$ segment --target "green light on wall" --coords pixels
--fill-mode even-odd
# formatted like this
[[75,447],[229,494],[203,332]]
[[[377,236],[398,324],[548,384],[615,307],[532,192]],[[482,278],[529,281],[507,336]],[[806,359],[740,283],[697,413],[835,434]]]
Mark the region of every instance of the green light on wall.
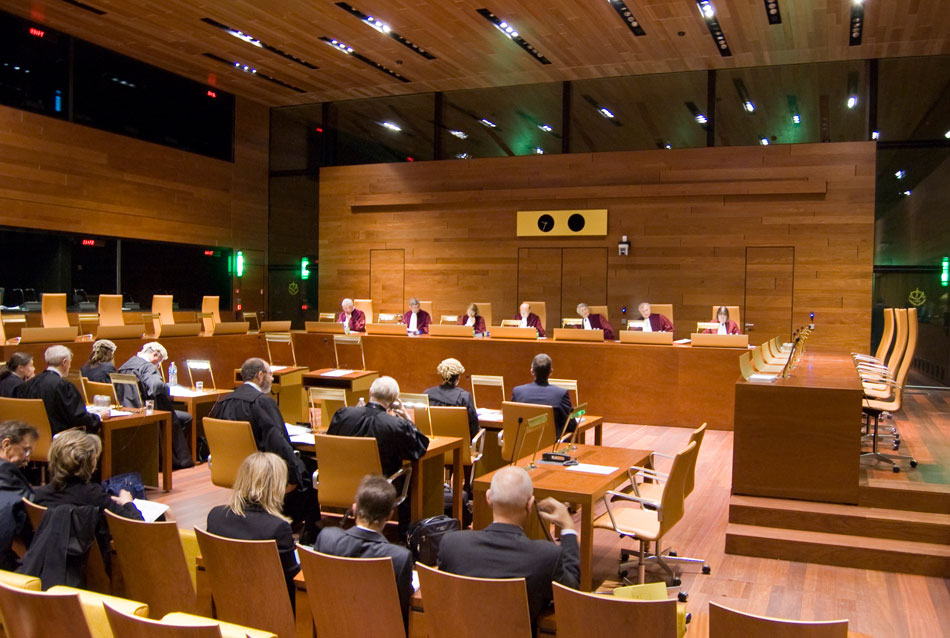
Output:
[[302,280],[308,280],[310,275],[309,266],[309,259],[305,257],[301,259],[300,276]]
[[235,271],[236,277],[240,278],[243,277],[245,264],[244,260],[243,251],[237,251],[235,259]]
[[941,282],[941,286],[946,287],[950,286],[950,257],[942,257]]

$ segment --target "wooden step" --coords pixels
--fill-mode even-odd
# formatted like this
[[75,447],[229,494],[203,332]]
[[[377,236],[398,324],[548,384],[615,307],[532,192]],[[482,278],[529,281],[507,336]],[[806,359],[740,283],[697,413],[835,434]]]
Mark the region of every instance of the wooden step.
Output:
[[809,531],[793,530],[730,523],[727,527],[725,553],[775,559],[932,576],[945,578],[950,576],[950,546],[946,545],[905,541]]
[[859,485],[859,495],[858,502],[860,506],[938,513],[950,513],[950,486],[946,485],[879,479],[864,478]]
[[730,500],[729,522],[748,525],[871,537],[950,545],[950,514],[942,514],[793,500],[733,495]]

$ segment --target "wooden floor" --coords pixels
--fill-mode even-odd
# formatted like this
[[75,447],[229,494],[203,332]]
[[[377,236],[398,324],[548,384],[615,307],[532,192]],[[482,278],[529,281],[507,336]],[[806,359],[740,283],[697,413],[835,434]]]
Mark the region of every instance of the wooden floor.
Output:
[[[696,488],[687,503],[687,514],[665,540],[683,555],[703,557],[712,569],[712,574],[683,573],[683,589],[689,592],[688,609],[694,618],[688,636],[707,637],[708,602],[715,601],[734,608],[758,614],[805,620],[849,618],[851,631],[881,638],[950,636],[950,580],[938,578],[730,555],[723,553],[731,478],[732,432],[708,431],[698,460]],[[904,411],[894,417],[905,441],[904,445],[921,461],[918,469],[894,474],[889,470],[869,470],[867,474],[884,479],[949,483],[950,469],[950,393],[909,392]],[[228,500],[229,491],[211,486],[207,465],[175,472],[175,490],[168,494],[153,493],[151,497],[171,505],[181,526],[203,526],[209,509]],[[610,424],[605,427],[604,443],[608,445],[650,449],[669,454],[681,448],[690,436],[687,428]],[[613,533],[598,531],[595,538],[595,580],[608,588],[615,583],[620,541]]]

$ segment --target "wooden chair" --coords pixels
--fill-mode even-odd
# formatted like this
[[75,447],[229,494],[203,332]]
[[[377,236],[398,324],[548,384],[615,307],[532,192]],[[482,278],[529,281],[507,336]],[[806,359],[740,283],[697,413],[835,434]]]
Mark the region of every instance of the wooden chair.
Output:
[[[316,433],[314,447],[318,465],[318,469],[314,476],[314,488],[319,490],[321,508],[327,507],[347,510],[351,507],[360,482],[368,474],[381,475],[382,471],[377,442],[371,437],[334,436]],[[411,466],[405,466],[386,479],[391,483],[401,476],[405,476],[397,504],[402,503],[408,492],[411,474]]]
[[759,616],[738,611],[710,602],[709,607],[709,638],[733,638],[737,636],[767,636],[771,638],[846,638],[848,634],[848,620],[816,621],[798,621]]
[[784,368],[785,364],[770,364],[765,361],[763,353],[764,344],[762,344],[751,350],[753,367],[759,372],[766,373],[780,373]]
[[673,304],[658,304],[650,303],[651,309],[651,313],[661,314],[667,317],[670,321],[675,327],[675,321],[673,313]]
[[[184,364],[188,374],[190,384],[193,389],[196,387],[195,382],[195,376],[207,376],[210,381],[210,385],[211,389],[216,389],[211,362],[210,360],[185,359]],[[199,378],[200,381],[205,381]]]
[[125,613],[141,617],[147,617],[149,610],[148,605],[141,602],[67,586],[55,586],[48,589],[46,593],[73,595],[77,594],[86,624],[94,638],[125,638],[121,635],[113,632],[107,618],[105,608],[106,604],[121,610]]
[[[532,307],[530,311],[539,316],[542,327],[547,331],[547,322],[546,301],[533,301],[527,300],[523,303],[528,303]],[[520,305],[519,310],[520,312]]]
[[374,307],[372,299],[353,299],[354,305],[355,308],[361,310],[366,315],[368,322],[374,315]]
[[422,393],[399,393],[399,400],[403,406],[412,410],[411,416],[414,423],[421,432],[430,436],[432,435],[432,430],[429,401],[429,396]]
[[252,320],[254,324],[253,329],[259,331],[260,331],[260,314],[256,311],[242,311],[241,315],[241,319],[246,322],[250,325]]
[[307,587],[307,595],[313,615],[313,620],[318,636],[331,636],[335,638],[362,638],[366,636],[377,638],[405,638],[406,632],[391,558],[346,558],[319,553],[298,545],[298,552]]
[[45,407],[42,399],[21,399],[0,397],[0,412],[3,416],[3,420],[13,419],[25,422],[33,426],[38,430],[39,436],[33,447],[30,460],[37,462],[48,462],[48,453],[52,438],[51,427]]
[[428,409],[433,436],[459,437],[465,441],[470,441],[468,445],[462,445],[462,466],[471,468],[469,481],[474,479],[476,465],[483,455],[486,430],[480,428],[475,437],[469,440],[470,432],[468,420],[468,413],[466,407],[455,407],[433,406]]
[[12,587],[34,591],[42,591],[42,586],[41,579],[31,575],[23,574],[2,570],[0,570],[0,583]]
[[210,584],[217,617],[224,621],[274,632],[281,638],[292,638],[295,634],[295,621],[275,540],[239,540],[221,537],[197,528],[195,530]]
[[[595,528],[608,529],[621,535],[639,540],[639,555],[635,563],[638,568],[638,583],[645,583],[645,566],[648,561],[659,565],[669,576],[671,582],[676,583],[678,578],[667,562],[679,558],[664,556],[661,550],[662,537],[683,517],[685,510],[685,481],[690,466],[693,462],[699,446],[693,442],[675,456],[666,485],[659,502],[616,491],[609,491],[603,498],[608,511],[593,521]],[[651,508],[618,507],[613,504],[611,499],[629,500]],[[648,557],[647,550],[650,542],[655,543],[656,551]],[[620,572],[622,576],[631,563],[621,563]]]
[[322,312],[318,314],[318,322],[335,322],[337,318],[336,314],[331,312],[329,313],[324,313]]
[[[524,578],[499,579],[475,578],[451,574],[417,563],[417,568],[425,608],[424,619],[430,636],[451,636],[455,638],[482,638],[488,633],[494,638],[524,638],[532,635],[531,621],[528,604],[526,583]],[[472,622],[471,609],[491,609],[491,618],[504,622],[491,622],[490,632],[486,632],[485,622]]]
[[41,312],[43,328],[66,328],[70,327],[67,311],[67,295],[64,293],[43,293],[41,303]]
[[72,638],[93,638],[84,619],[83,611],[77,594],[63,594],[40,592],[12,587],[0,581],[0,612],[3,618],[3,628],[6,634],[12,638],[30,638],[42,636],[68,636]]
[[861,353],[852,353],[852,358],[856,361],[869,361],[877,363],[883,362],[893,343],[895,334],[895,315],[894,308],[883,308],[883,319],[884,323],[882,335],[876,351],[873,355],[869,355]]
[[553,586],[554,603],[557,614],[557,638],[587,638],[591,636],[617,636],[630,635],[635,627],[636,636],[647,638],[677,638],[677,601],[673,599],[651,601],[629,600],[607,595],[587,593],[566,587],[555,582]]
[[579,398],[578,383],[576,379],[561,379],[549,378],[548,381],[550,385],[562,388],[569,392],[574,391],[573,405],[578,405],[581,403]]
[[532,450],[555,445],[555,426],[553,408],[549,406],[505,401],[502,407],[502,429],[498,434],[498,443],[501,448],[501,458],[510,464],[522,457],[518,453],[522,448],[529,449],[524,443],[526,423],[531,419],[543,415],[547,417],[544,428],[539,433],[540,438]]
[[123,296],[120,294],[100,294],[98,302],[98,321],[100,326],[124,326],[125,322],[122,312],[122,306]]
[[143,315],[143,320],[152,320],[152,332],[154,337],[173,336],[197,336],[203,328],[200,322],[176,323],[174,315],[174,306],[173,295],[153,295],[151,313]]
[[341,408],[347,406],[346,390],[341,388],[308,387],[308,396],[311,411],[315,410],[319,405],[320,413],[320,424],[319,429],[312,419],[312,412],[311,413],[311,428],[318,431],[324,432],[328,429],[333,415]]
[[[500,408],[506,397],[504,381],[504,377],[499,375],[479,375],[471,374],[471,381],[473,401],[477,409],[479,405],[476,397],[477,387],[495,387],[500,388],[501,399],[498,403],[490,402],[491,406],[497,406]],[[482,408],[489,408],[489,402],[483,400]]]
[[908,327],[908,310],[904,308],[895,308],[894,312],[895,332],[893,347],[885,361],[874,361],[860,360],[856,362],[859,375],[864,380],[873,380],[882,378],[892,377],[895,370],[897,370],[903,357],[907,345]]
[[265,342],[269,361],[271,365],[279,366],[296,367],[297,363],[292,335],[290,332],[267,332],[265,335]]
[[125,406],[139,408],[143,407],[144,403],[141,395],[139,386],[138,379],[134,374],[114,373],[110,373],[110,380],[114,389],[114,393],[118,403]]
[[210,453],[209,462],[212,484],[222,487],[232,488],[237,474],[238,468],[245,458],[258,450],[250,423],[246,421],[229,421],[207,417],[203,417],[203,424]]
[[434,312],[433,301],[428,301],[420,300],[419,305],[420,303],[420,309],[426,311],[430,316],[430,318],[434,317]]
[[151,616],[156,617],[175,611],[197,613],[196,592],[190,574],[177,524],[173,522],[144,522],[125,518],[106,511],[105,513],[123,579],[126,594],[149,605]]
[[363,347],[361,335],[346,335],[334,334],[333,339],[334,351],[336,368],[340,368],[339,346],[350,347],[358,347],[361,359],[360,360],[361,365],[360,370],[366,370],[365,357],[365,353]]
[[201,626],[211,623],[217,624],[223,638],[278,638],[276,634],[272,632],[247,627],[214,619],[209,617],[178,612],[173,612],[164,616],[161,621],[167,624],[187,627],[196,625]]
[[755,372],[755,370],[752,366],[752,356],[750,352],[743,352],[739,358],[739,362],[740,372],[744,379],[749,380]]
[[591,305],[587,307],[589,307],[591,314],[600,314],[609,321],[609,307],[606,305]]
[[109,383],[94,382],[85,377],[81,377],[82,393],[87,404],[92,404],[95,396],[100,395],[104,395],[109,397],[112,405],[116,405],[117,402],[113,385]]
[[220,309],[219,311],[220,300],[219,296],[204,296],[202,299],[202,307],[198,317],[202,320],[204,334],[208,335],[215,334],[234,334],[247,333],[250,327],[248,322],[222,322],[220,318]]
[[440,324],[444,324],[453,325],[457,324],[458,319],[460,315],[448,315],[442,314],[444,315],[440,315]]
[[[109,575],[106,570],[103,556],[98,543],[94,542],[89,547],[84,570],[84,576],[86,584],[86,590],[105,593],[111,591],[112,583]],[[22,501],[27,517],[34,532],[39,530],[48,508],[23,498]]]
[[396,324],[401,321],[401,315],[389,313],[378,313],[377,323],[383,323]]
[[125,614],[106,603],[104,607],[108,621],[115,635],[124,638],[222,638],[222,633],[216,621],[210,620],[205,624],[195,624],[188,626],[178,625]]
[[484,318],[486,327],[490,328],[493,325],[492,320],[493,315],[492,310],[492,304],[489,302],[474,302],[479,310],[479,316],[482,316]]

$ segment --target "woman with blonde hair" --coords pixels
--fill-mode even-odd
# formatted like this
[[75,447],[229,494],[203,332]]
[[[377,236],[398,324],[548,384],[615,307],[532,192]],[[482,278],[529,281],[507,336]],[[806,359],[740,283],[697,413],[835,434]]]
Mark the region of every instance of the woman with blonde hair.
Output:
[[94,341],[89,359],[81,368],[81,375],[94,382],[105,383],[110,383],[111,379],[109,375],[116,372],[117,370],[114,364],[114,358],[117,347],[115,343],[106,339]]
[[465,314],[459,316],[457,324],[472,327],[475,335],[484,335],[487,331],[486,323],[484,319],[479,313],[478,306],[474,303],[470,303]]
[[433,406],[467,407],[470,435],[473,439],[479,428],[479,422],[472,395],[463,389],[458,387],[459,378],[465,371],[460,361],[453,358],[442,360],[437,367],[437,371],[444,381],[441,385],[426,389],[424,393],[429,396],[429,403]]
[[270,452],[255,452],[244,459],[238,470],[229,504],[215,507],[209,512],[207,519],[207,531],[220,536],[243,540],[275,540],[287,583],[289,596],[294,599],[294,588],[293,579],[300,569],[294,552],[295,546],[289,519],[282,515],[283,501],[287,483],[287,465],[282,458]]

